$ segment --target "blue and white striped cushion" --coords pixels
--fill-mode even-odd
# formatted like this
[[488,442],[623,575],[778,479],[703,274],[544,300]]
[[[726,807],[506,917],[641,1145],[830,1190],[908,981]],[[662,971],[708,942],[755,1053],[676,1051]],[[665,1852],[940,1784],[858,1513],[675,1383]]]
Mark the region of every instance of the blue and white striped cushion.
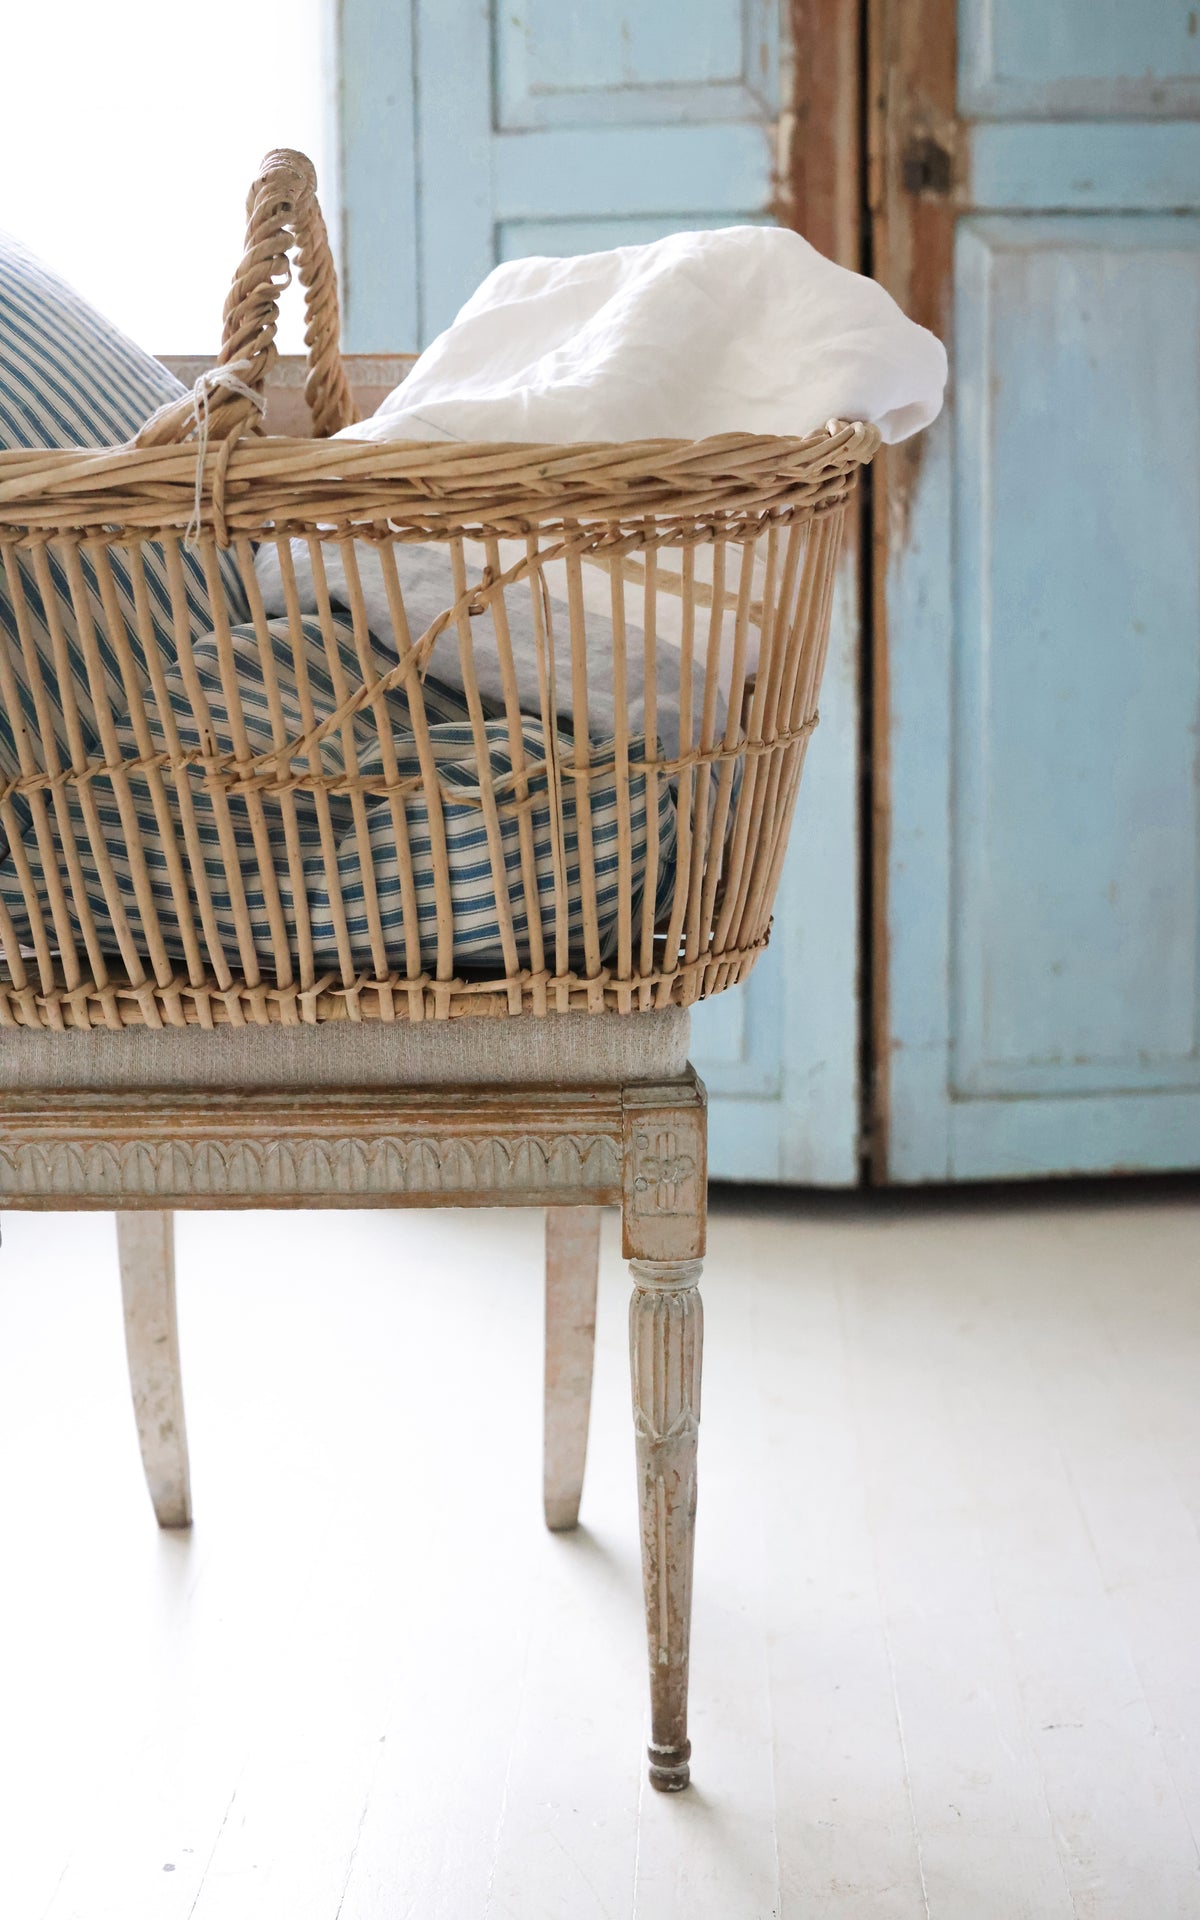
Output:
[[[11,237],[0,232],[0,449],[99,447],[120,444],[135,435],[152,412],[184,391],[171,374],[95,311],[92,306]],[[79,637],[80,619],[93,621],[101,649],[106,696],[118,712],[129,703],[117,655],[106,629],[95,556],[82,551],[76,597],[59,551],[47,551],[48,585],[44,594],[31,556],[11,553],[0,573],[0,643],[5,649],[26,723],[38,739],[32,678],[39,672],[49,700],[54,735],[64,763],[72,757],[67,711],[73,703],[86,752],[97,743],[96,694],[89,681]],[[165,658],[174,661],[176,645],[165,561],[160,547],[149,542],[141,547],[154,642]],[[135,677],[146,686],[146,657],[136,621],[129,556],[115,547],[110,556],[113,583]],[[182,555],[189,627],[199,637],[214,626],[209,596],[199,556]],[[245,620],[249,613],[233,558],[221,557],[218,576],[229,619]],[[19,772],[13,717],[0,701],[0,774]],[[69,669],[69,686],[60,685],[53,652],[46,598],[61,627]],[[31,664],[19,641],[18,614],[22,601],[26,634],[35,658]]]
[[[261,801],[271,866],[289,946],[294,946],[299,917],[307,920],[318,966],[336,970],[342,959],[322,848],[330,847],[346,912],[348,957],[355,970],[374,972],[361,847],[348,794],[298,788],[284,805],[275,794]],[[453,912],[455,968],[488,971],[506,965],[483,813],[471,796],[479,783],[478,751],[463,695],[426,677],[423,700],[442,789],[463,788],[463,802],[443,801]],[[243,796],[216,797],[203,770],[192,768],[186,783],[209,886],[211,926],[232,972],[250,957],[238,949],[233,888],[244,896],[257,958],[270,964],[273,951],[270,917],[250,811]],[[87,900],[102,950],[118,954],[123,933],[143,955],[147,950],[122,816],[110,778],[90,782],[116,881],[116,906],[106,898],[76,789],[66,788],[63,801],[78,847]],[[270,623],[271,660],[287,736],[294,739],[335,710],[339,702],[319,622],[301,622],[301,667],[312,708],[303,704],[294,650],[286,622]],[[166,675],[180,746],[229,754],[235,741],[215,637],[211,635],[194,644],[196,677],[208,711],[203,744],[180,669]],[[400,872],[391,802],[367,798],[367,853],[378,899],[387,967],[405,971]],[[602,958],[615,950],[619,901],[617,784],[612,771],[594,777],[589,795]],[[154,908],[168,954],[179,960],[187,954],[169,875],[160,816],[144,774],[127,780],[137,839],[146,859]],[[240,626],[230,634],[238,700],[250,754],[270,753],[274,747],[261,644],[252,626]],[[415,884],[422,966],[432,970],[436,960],[436,907],[429,816],[423,792],[405,795],[404,813]],[[543,940],[553,965],[555,926],[555,828],[544,771],[531,776],[531,821]],[[562,832],[570,965],[584,966],[576,792],[564,781]],[[507,809],[501,814],[501,833],[518,961],[530,964],[517,817]],[[42,842],[54,867],[65,870],[58,809],[47,809],[40,837],[32,828],[21,839],[27,881],[41,901],[47,898]],[[636,776],[629,781],[632,903],[639,901],[647,863],[646,781]],[[400,779],[420,774],[407,698],[398,689],[385,698]],[[659,901],[668,885],[675,842],[675,805],[668,781],[656,781]],[[351,723],[354,770],[382,782],[384,770],[377,729],[368,708]],[[21,940],[29,938],[29,914],[15,863],[0,865],[0,894]],[[498,784],[511,769],[506,721],[485,710],[488,762]],[[352,686],[362,677],[353,631],[341,624],[336,630],[340,672]],[[547,745],[541,721],[526,717],[522,731],[527,765],[544,766]],[[318,747],[324,773],[347,771],[340,729]],[[160,794],[181,849],[183,819],[174,782],[167,780]],[[167,747],[161,715],[148,704],[145,717],[154,751]],[[126,721],[117,728],[121,757],[140,757],[134,726]],[[223,806],[227,841],[236,849],[236,868],[230,873],[221,839]],[[593,763],[612,762],[612,742],[592,744]],[[299,857],[294,872],[286,848],[289,810]],[[375,666],[383,673],[395,657],[375,642]],[[561,731],[556,745],[563,760],[573,759],[573,741]],[[643,742],[630,740],[630,759],[644,757]],[[195,891],[189,888],[188,917],[198,917]],[[81,938],[79,915],[70,911],[72,933]]]

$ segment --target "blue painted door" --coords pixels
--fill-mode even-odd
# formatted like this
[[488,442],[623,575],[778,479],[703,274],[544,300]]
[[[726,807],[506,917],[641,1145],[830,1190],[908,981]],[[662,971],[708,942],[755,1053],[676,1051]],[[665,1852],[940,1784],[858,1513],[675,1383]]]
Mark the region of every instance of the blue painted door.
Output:
[[952,402],[933,433],[890,456],[878,487],[880,648],[876,707],[881,886],[877,906],[877,1175],[901,1182],[1200,1165],[1200,563],[1200,40],[1195,7],[1172,0],[1101,6],[1088,0],[877,0],[871,31],[879,102],[873,190],[879,274],[916,316],[945,332],[951,349]]
[[[340,23],[343,256],[347,345],[360,352],[399,350],[429,341],[497,261],[532,253],[568,254],[649,240],[683,228],[764,220],[777,198],[782,59],[779,0],[641,0],[638,5],[597,6],[590,0],[341,0]],[[711,1170],[723,1177],[843,1184],[858,1178],[858,636],[853,568],[848,565],[836,616],[822,726],[811,753],[770,948],[749,982],[696,1010],[694,1057],[711,1090]],[[852,209],[857,161],[852,147],[843,155],[845,198]],[[824,38],[827,57],[846,36]]]

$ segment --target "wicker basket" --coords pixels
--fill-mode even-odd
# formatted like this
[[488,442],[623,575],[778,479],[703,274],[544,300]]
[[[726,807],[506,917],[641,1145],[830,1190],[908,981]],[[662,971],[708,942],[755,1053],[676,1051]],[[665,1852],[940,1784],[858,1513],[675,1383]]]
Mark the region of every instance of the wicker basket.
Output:
[[[269,155],[250,195],[246,250],[227,303],[220,362],[205,391],[166,408],[125,448],[0,453],[0,546],[6,567],[49,565],[74,582],[84,561],[99,581],[99,612],[79,609],[78,636],[98,710],[91,740],[65,754],[48,723],[19,726],[20,775],[0,785],[0,820],[23,891],[24,913],[0,912],[0,1024],[63,1027],[420,1018],[689,1004],[745,978],[764,946],[821,680],[839,538],[856,474],[879,444],[872,426],[836,423],[805,440],[731,434],[708,441],[536,446],[329,441],[355,415],[339,351],[335,278],[309,162],[284,152]],[[141,594],[131,617],[106,586],[117,558],[136,583],[151,545],[174,580],[186,545],[202,559],[228,721],[219,738],[195,670],[192,627],[177,606],[175,644],[190,715],[164,680]],[[311,440],[265,437],[259,397],[274,359],[277,304],[294,250],[306,294]],[[263,662],[291,649],[304,722],[290,728],[270,671],[262,689],[272,731],[265,751],[247,730],[220,583],[236,567]],[[352,589],[338,614],[322,591],[314,619],[267,620],[256,585],[255,548],[274,542],[285,576],[294,540],[306,542],[317,576],[335,554]],[[478,968],[462,964],[445,824],[469,807],[477,824],[478,874],[495,895],[497,957]],[[475,783],[443,776],[428,691],[449,648],[464,692]],[[441,614],[415,632],[403,600],[406,545],[446,554],[454,592]],[[517,617],[534,623],[540,679],[539,751],[521,714],[508,634]],[[360,849],[384,819],[394,889],[385,904],[371,858],[361,859],[349,898],[333,816],[352,820]],[[314,935],[296,868],[299,819],[311,823],[332,930],[325,950]],[[34,665],[17,598],[18,640],[0,639],[0,701],[12,711]],[[356,564],[372,554],[389,584],[392,632],[368,631]],[[598,743],[585,718],[602,659],[615,715],[612,740]],[[304,693],[312,647],[325,647],[335,698],[322,709]],[[678,740],[668,756],[656,718],[666,680],[677,690]],[[506,697],[485,711],[473,674],[485,647]],[[643,686],[644,724],[635,737],[621,694],[632,676]],[[415,767],[396,754],[393,698],[403,698]],[[54,853],[37,883],[21,853],[22,838]],[[195,835],[194,795],[212,811],[217,849]],[[136,835],[149,807],[161,837],[152,863]],[[595,829],[601,791],[612,836],[601,859]]]

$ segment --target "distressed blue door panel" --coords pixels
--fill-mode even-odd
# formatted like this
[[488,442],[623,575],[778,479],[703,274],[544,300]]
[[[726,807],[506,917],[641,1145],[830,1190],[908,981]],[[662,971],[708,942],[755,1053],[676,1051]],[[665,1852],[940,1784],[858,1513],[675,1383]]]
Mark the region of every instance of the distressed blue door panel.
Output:
[[1142,118],[1196,111],[1200,104],[1200,43],[1196,11],[1187,0],[1052,0],[1049,5],[1023,0],[988,0],[988,4],[965,7],[960,16],[959,61],[959,105],[964,114],[1018,117],[1064,114]]
[[718,124],[711,126],[624,127],[607,131],[593,126],[559,127],[539,133],[495,135],[492,151],[494,202],[502,217],[609,216],[615,204],[642,218],[674,213],[680,226],[694,212],[721,210],[729,219],[762,206],[768,178],[768,150],[763,129],[756,124]]
[[[649,243],[679,231],[679,219],[669,214],[656,217],[596,218],[571,218],[556,220],[516,220],[501,222],[496,229],[496,259],[509,260],[540,254],[562,256],[605,250],[619,246]],[[719,228],[731,224],[727,215],[714,213],[689,213],[687,226],[694,230]],[[763,224],[767,216],[759,215],[745,218],[745,224]]]
[[959,224],[957,271],[956,552],[953,648],[957,680],[952,752],[954,974],[952,1089],[957,1095],[1091,1092],[1200,1084],[1197,1042],[1200,863],[1195,778],[1200,690],[1200,355],[1200,220],[1100,218],[1080,221],[982,219]]
[[970,140],[972,198],[977,207],[1032,211],[1174,211],[1195,205],[1200,174],[1200,124],[1180,122],[1111,123],[1107,124],[1039,122],[1021,123],[977,122]]
[[1195,44],[1174,8],[1036,7],[1011,0],[959,0],[960,108],[994,115],[1072,114],[960,127],[966,184],[958,201],[947,325],[952,344],[952,403],[925,443],[904,537],[892,543],[886,584],[890,687],[891,838],[888,877],[888,1177],[904,1181],[1200,1165],[1200,359],[1200,142],[1200,126],[1181,119],[1104,124],[1105,112],[1194,112]]
[[723,0],[696,0],[689,6],[686,32],[681,32],[678,0],[642,0],[638,6],[575,6],[559,0],[525,0],[516,7],[498,6],[494,12],[496,124],[500,130],[522,130],[559,125],[612,127],[632,122],[657,127],[681,123],[773,120],[779,111],[778,8],[762,0],[739,6]]
[[421,344],[416,70],[414,0],[342,0],[337,9],[339,213],[336,229],[344,346],[352,352],[405,352]]
[[[678,230],[764,220],[773,199],[780,92],[779,5],[769,0],[645,0],[637,7],[598,7],[576,0],[341,0],[346,335],[355,350],[378,351],[422,345],[445,324],[497,260],[544,252],[567,254],[650,240]],[[858,639],[854,580],[847,575],[837,604],[822,722],[808,759],[799,828],[789,852],[770,947],[749,982],[696,1011],[694,1056],[710,1087],[710,1165],[718,1177],[844,1184],[858,1178],[857,834]]]

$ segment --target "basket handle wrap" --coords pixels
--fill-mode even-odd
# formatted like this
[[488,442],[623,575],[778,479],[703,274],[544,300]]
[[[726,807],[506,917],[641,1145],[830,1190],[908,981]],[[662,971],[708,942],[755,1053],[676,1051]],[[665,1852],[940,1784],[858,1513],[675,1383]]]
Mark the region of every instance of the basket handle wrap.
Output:
[[[217,368],[235,368],[239,379],[227,387],[209,375],[207,434],[213,440],[235,439],[258,422],[260,410],[240,386],[261,397],[277,354],[275,343],[280,296],[291,280],[290,251],[296,250],[298,279],[305,290],[308,370],[304,389],[315,436],[323,438],[356,421],[357,415],[340,352],[337,283],[326,227],[317,198],[315,169],[305,154],[278,148],[266,154],[247,199],[247,224],[244,252],[225,303],[223,337]],[[139,447],[184,442],[197,426],[196,399],[191,393],[159,410],[136,437]]]

